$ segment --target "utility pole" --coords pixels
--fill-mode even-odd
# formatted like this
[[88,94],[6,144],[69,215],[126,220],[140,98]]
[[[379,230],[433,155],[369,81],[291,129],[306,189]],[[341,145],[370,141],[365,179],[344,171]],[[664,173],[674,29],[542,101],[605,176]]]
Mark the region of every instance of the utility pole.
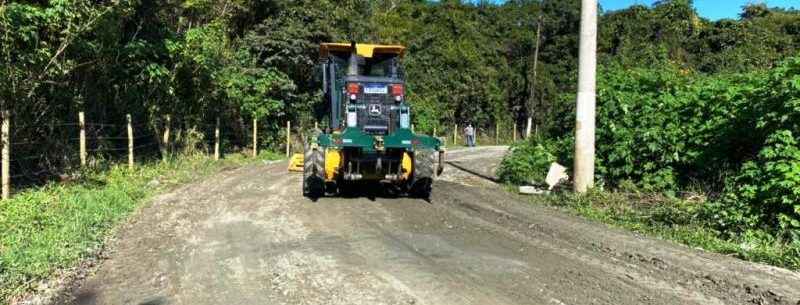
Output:
[[576,133],[574,170],[575,180],[574,187],[576,192],[583,193],[593,187],[594,181],[595,135],[596,92],[597,42],[597,0],[582,0],[582,8],[580,32],[579,79],[577,100],[576,123]]
[[528,115],[526,131],[526,139],[530,137],[533,123],[533,118],[535,110],[535,86],[537,78],[538,70],[538,62],[541,32],[542,16],[541,12],[537,20],[537,34],[536,39],[534,56],[533,73],[532,79],[530,84],[529,99],[527,105]]

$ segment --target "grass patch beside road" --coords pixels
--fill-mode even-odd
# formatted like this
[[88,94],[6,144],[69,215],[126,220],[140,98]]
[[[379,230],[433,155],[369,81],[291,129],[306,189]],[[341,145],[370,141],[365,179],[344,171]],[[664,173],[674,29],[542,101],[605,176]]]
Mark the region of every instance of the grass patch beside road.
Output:
[[564,208],[580,216],[650,236],[678,242],[688,246],[733,256],[746,260],[763,263],[800,271],[800,243],[784,243],[766,232],[751,230],[743,234],[730,234],[714,229],[710,224],[711,219],[706,218],[700,210],[704,202],[672,198],[656,194],[636,193],[624,193],[595,191],[585,195],[566,193],[547,196],[533,196],[530,201]]
[[264,153],[257,158],[247,158],[241,155],[231,155],[220,161],[214,161],[204,156],[186,156],[163,162],[154,162],[131,169],[121,165],[114,166],[108,170],[83,173],[78,181],[65,183],[52,183],[42,187],[23,191],[7,201],[0,202],[0,290],[0,302],[6,303],[33,288],[37,283],[54,275],[57,271],[75,266],[83,259],[99,250],[105,237],[109,235],[113,228],[154,195],[180,184],[208,176],[224,168],[258,161],[279,159],[278,154]]

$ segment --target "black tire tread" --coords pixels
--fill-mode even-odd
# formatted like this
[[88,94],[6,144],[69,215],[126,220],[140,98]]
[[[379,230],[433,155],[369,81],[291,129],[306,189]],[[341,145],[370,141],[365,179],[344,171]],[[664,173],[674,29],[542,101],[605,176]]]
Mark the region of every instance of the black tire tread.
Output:
[[324,154],[319,148],[311,148],[309,144],[305,146],[304,153],[303,189],[304,196],[314,198],[318,198],[325,195],[324,164]]
[[435,159],[436,155],[435,151],[431,149],[423,149],[415,152],[414,156],[413,179],[409,194],[414,197],[426,199],[430,197],[435,170],[436,163]]

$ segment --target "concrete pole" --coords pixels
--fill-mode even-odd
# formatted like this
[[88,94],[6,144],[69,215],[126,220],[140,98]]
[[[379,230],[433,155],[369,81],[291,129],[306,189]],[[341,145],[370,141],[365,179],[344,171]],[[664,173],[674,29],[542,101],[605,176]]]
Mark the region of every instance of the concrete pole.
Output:
[[78,116],[80,133],[79,136],[79,145],[80,157],[81,167],[85,167],[87,163],[87,152],[86,139],[85,120],[85,116],[84,112],[79,112]]
[[574,168],[575,182],[574,187],[576,192],[584,193],[594,185],[595,133],[596,93],[597,41],[597,0],[582,0],[582,12],[580,34],[579,77],[576,118],[576,135]]
[[536,83],[538,72],[538,60],[540,43],[541,33],[542,15],[540,14],[537,21],[537,33],[534,57],[533,71],[533,75],[530,86],[530,92],[528,104],[527,106],[528,110],[528,114],[526,132],[526,139],[530,138],[533,122],[533,117],[535,113],[535,97]]
[[2,146],[2,199],[5,200],[10,199],[11,189],[11,183],[10,160],[11,153],[10,130],[11,121],[10,120],[10,112],[7,110],[3,110],[0,114],[2,121],[2,127],[0,127],[0,139]]
[[527,126],[525,132],[525,139],[530,138],[532,128],[533,120],[533,111],[532,107],[528,107],[530,108],[529,113],[529,115],[527,119]]
[[134,166],[134,137],[132,123],[132,118],[130,114],[129,114],[127,115],[126,116],[127,123],[128,145],[128,165],[131,170]]

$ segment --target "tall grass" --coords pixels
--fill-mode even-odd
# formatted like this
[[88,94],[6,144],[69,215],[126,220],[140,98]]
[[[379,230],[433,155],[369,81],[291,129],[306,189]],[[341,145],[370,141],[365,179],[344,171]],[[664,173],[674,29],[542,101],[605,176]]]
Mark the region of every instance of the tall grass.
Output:
[[733,234],[715,229],[700,212],[706,202],[664,196],[659,194],[642,192],[629,193],[600,191],[594,191],[584,195],[566,193],[544,196],[533,196],[530,201],[535,204],[545,204],[565,208],[569,211],[583,217],[647,235],[684,244],[688,246],[733,256],[746,260],[763,263],[800,271],[800,242],[789,243],[783,242],[765,231],[751,230],[742,234]]
[[217,162],[201,155],[186,155],[167,161],[150,163],[129,170],[126,166],[114,166],[107,170],[80,173],[81,178],[72,182],[51,183],[42,187],[23,191],[7,201],[0,202],[0,292],[0,302],[5,303],[29,290],[40,281],[49,278],[59,270],[75,266],[84,258],[96,252],[102,246],[102,242],[112,229],[152,196],[176,185],[207,176],[224,167],[240,165],[257,160],[278,159],[278,155],[266,152],[257,158],[246,158],[241,155],[234,155]]

